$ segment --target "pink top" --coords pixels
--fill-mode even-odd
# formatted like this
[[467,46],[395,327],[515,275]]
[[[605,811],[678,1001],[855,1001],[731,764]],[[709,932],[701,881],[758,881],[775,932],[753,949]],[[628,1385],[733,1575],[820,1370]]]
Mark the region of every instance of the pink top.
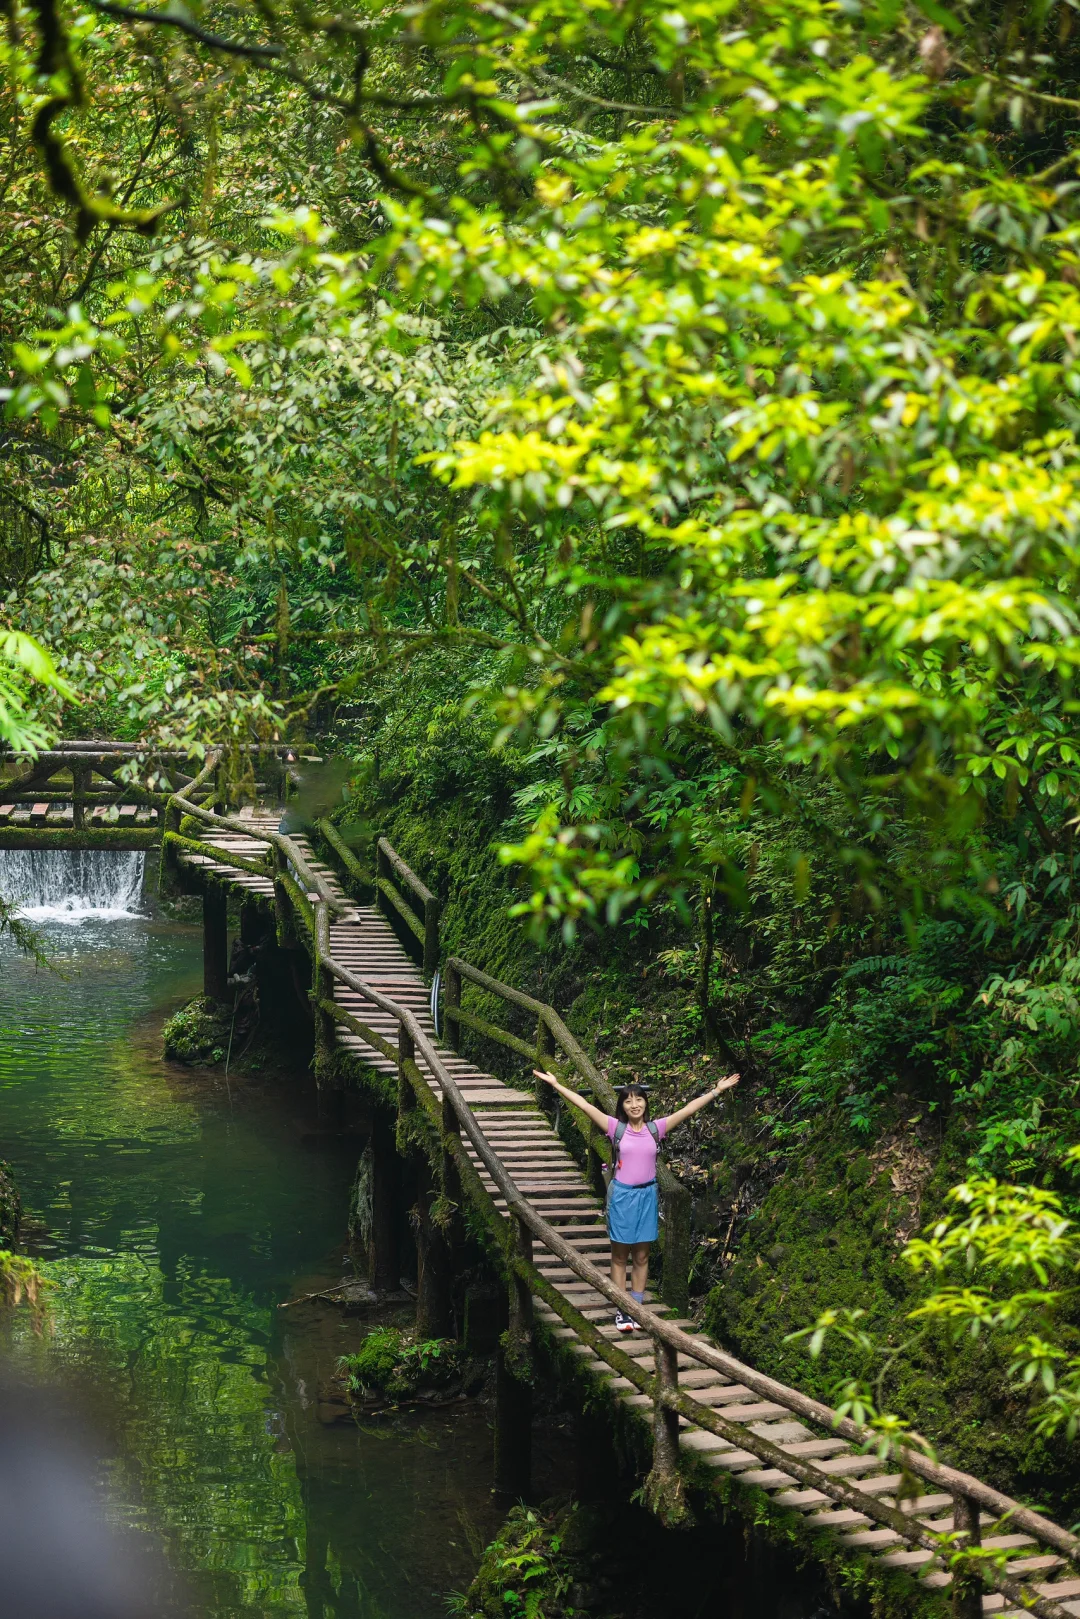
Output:
[[[614,1179],[623,1185],[644,1185],[656,1179],[657,1144],[647,1124],[643,1124],[639,1132],[628,1126],[621,1139],[618,1159]],[[666,1117],[653,1121],[661,1141],[666,1136],[669,1121]],[[609,1140],[614,1141],[618,1121],[610,1115],[605,1123]]]

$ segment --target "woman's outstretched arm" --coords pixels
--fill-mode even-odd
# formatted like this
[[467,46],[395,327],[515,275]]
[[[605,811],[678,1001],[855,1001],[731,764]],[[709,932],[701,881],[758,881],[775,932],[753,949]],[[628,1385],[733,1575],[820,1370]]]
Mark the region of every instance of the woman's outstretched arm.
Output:
[[560,1083],[554,1075],[546,1071],[534,1070],[534,1075],[553,1087],[561,1096],[591,1119],[600,1129],[606,1130],[609,1116],[578,1093]]
[[713,1101],[725,1091],[733,1088],[739,1083],[740,1075],[736,1073],[727,1076],[710,1090],[695,1098],[667,1117],[667,1130],[671,1129]]

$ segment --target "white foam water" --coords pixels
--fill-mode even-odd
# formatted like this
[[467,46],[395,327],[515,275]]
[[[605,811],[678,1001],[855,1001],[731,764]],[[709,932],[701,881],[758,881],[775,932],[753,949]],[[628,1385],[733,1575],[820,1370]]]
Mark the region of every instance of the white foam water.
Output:
[[90,920],[115,920],[139,916],[146,856],[143,851],[84,850],[0,850],[0,896],[16,907],[20,916],[31,922],[77,924]]

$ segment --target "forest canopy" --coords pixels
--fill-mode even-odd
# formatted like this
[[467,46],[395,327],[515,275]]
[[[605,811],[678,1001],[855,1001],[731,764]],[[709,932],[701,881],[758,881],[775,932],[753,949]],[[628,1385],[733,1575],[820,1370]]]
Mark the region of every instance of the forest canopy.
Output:
[[[802,907],[811,918],[803,963],[878,961],[902,998],[966,951],[963,1039],[1014,1077],[1000,1127],[1023,1152],[1071,1105],[1079,1009],[1073,855],[1077,795],[1080,236],[1074,10],[1071,5],[771,0],[764,4],[454,0],[314,13],[301,4],[12,4],[5,11],[3,318],[8,373],[0,489],[5,624],[51,660],[9,676],[21,721],[203,745],[311,733],[352,712],[361,755],[405,688],[423,688],[430,723],[514,759],[514,809],[501,850],[535,931],[633,923],[665,909],[700,927],[706,1023],[715,919]],[[955,1088],[971,1064],[936,1047],[930,1060]]]

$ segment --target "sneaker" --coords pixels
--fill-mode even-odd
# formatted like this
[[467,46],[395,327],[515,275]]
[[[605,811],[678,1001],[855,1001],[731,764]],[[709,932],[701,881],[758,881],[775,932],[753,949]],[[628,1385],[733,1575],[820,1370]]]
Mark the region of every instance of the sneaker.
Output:
[[614,1323],[616,1328],[619,1332],[626,1333],[630,1333],[637,1329],[637,1325],[632,1318],[625,1314],[621,1310],[615,1312]]

